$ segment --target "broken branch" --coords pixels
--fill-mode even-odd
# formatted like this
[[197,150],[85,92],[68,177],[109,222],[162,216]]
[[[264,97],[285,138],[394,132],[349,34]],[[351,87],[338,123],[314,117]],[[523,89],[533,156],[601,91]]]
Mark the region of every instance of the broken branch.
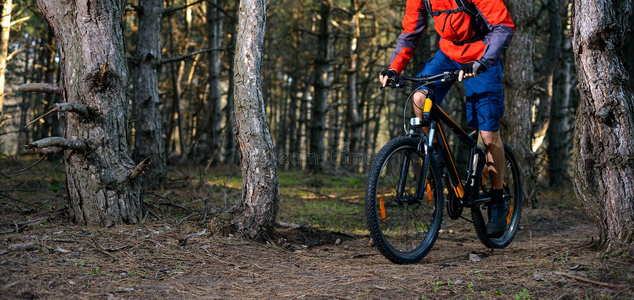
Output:
[[83,141],[71,139],[68,139],[60,137],[49,137],[36,141],[32,142],[27,145],[27,148],[32,149],[40,149],[45,148],[56,147],[61,148],[67,150],[74,150],[82,152],[86,150],[87,146]]
[[26,168],[20,170],[15,173],[18,174],[26,171],[34,167],[43,161],[49,155],[47,154],[43,156],[39,159],[39,160],[30,166]]
[[[52,154],[56,154],[62,152],[63,150],[62,148],[54,147],[49,147],[51,148],[41,149],[32,149],[24,150],[20,152],[20,155],[26,156],[27,155],[36,155],[43,154],[47,155]],[[23,171],[19,171],[15,173],[19,173]]]
[[26,128],[30,126],[38,121],[43,118],[55,112],[57,110],[54,108],[37,118],[25,125],[25,129]]
[[189,58],[198,54],[211,52],[228,50],[226,49],[228,48],[220,48],[216,49],[205,49],[174,57],[161,60],[160,64],[165,64],[173,62],[176,62]]
[[18,91],[23,92],[38,92],[45,93],[60,94],[62,93],[62,89],[59,85],[51,83],[27,83],[29,84],[24,84],[18,87]]
[[192,3],[189,3],[189,4],[177,7],[169,7],[164,9],[163,11],[163,15],[167,15],[176,11],[185,9],[191,6],[195,5],[199,3],[204,2],[204,0],[199,0],[201,1],[196,1]]
[[146,158],[138,164],[135,168],[130,170],[130,179],[134,180],[135,179],[141,174],[143,173],[143,171],[149,167],[149,158]]
[[65,103],[56,103],[55,106],[56,111],[61,112],[73,112],[78,114],[83,117],[87,117],[90,115],[89,108],[86,106],[82,104],[78,103],[67,102]]
[[35,119],[29,123],[25,125],[25,128],[33,124],[39,120],[47,116],[52,113],[57,112],[73,112],[78,114],[83,117],[89,117],[89,110],[87,106],[77,103],[56,103],[54,107],[50,110],[41,116]]

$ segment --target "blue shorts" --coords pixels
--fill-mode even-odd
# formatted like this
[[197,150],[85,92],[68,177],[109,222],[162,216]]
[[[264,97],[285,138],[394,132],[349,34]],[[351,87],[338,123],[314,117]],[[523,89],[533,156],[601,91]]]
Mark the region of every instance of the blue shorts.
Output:
[[[466,95],[466,99],[467,125],[475,129],[493,132],[499,130],[499,121],[505,113],[504,96],[502,80],[503,74],[501,59],[499,59],[493,66],[477,76],[464,80]],[[453,71],[457,69],[461,69],[462,65],[452,60],[441,51],[439,50],[432,59],[428,61],[418,76],[429,75],[435,75],[447,71]],[[443,83],[435,85],[434,94],[436,99],[436,103],[439,105],[448,92],[452,84]]]

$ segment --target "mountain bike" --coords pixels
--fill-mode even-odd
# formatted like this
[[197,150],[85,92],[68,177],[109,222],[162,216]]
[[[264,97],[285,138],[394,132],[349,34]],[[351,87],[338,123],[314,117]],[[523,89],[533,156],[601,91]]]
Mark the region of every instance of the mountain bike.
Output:
[[[425,101],[422,119],[411,118],[407,134],[389,141],[376,155],[371,166],[367,183],[365,205],[367,226],[374,243],[382,254],[392,262],[400,264],[416,263],[428,254],[437,239],[443,218],[443,206],[447,207],[447,215],[452,219],[462,218],[473,223],[478,238],[488,248],[505,248],[511,243],[519,227],[522,203],[522,192],[519,168],[512,150],[504,144],[506,170],[503,183],[503,199],[509,206],[506,230],[500,238],[487,237],[486,226],[489,218],[488,205],[491,199],[490,192],[492,188],[486,165],[486,148],[478,145],[479,131],[468,133],[434,102],[433,85],[457,80],[458,71],[429,76],[417,77],[400,76],[392,83],[392,87],[403,87],[415,82],[419,87],[426,86],[431,87]],[[442,125],[447,126],[470,150],[469,162],[463,180],[459,174]],[[440,170],[433,155],[433,151],[439,151],[446,166],[446,173]],[[471,208],[471,221],[463,216],[463,208]]]

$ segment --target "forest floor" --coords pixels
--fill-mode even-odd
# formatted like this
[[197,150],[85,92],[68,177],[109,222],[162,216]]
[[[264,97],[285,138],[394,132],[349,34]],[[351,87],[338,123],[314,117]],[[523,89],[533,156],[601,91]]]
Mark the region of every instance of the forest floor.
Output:
[[583,214],[571,189],[540,192],[540,203],[537,209],[524,208],[520,229],[513,243],[507,249],[490,251],[479,242],[470,223],[463,220],[452,221],[445,216],[441,233],[432,251],[417,265],[393,265],[371,246],[364,219],[364,177],[341,174],[315,175],[293,172],[280,172],[281,199],[278,217],[281,224],[301,224],[302,228],[277,227],[278,236],[263,244],[230,235],[215,229],[229,218],[226,212],[241,196],[240,170],[228,168],[209,170],[190,168],[170,171],[164,189],[148,193],[145,198],[147,210],[146,218],[140,224],[101,228],[73,226],[70,222],[66,204],[63,167],[45,162],[20,173],[33,162],[3,158],[0,163],[0,299],[50,298],[55,299],[157,299],[232,298],[380,299],[634,299],[634,258],[595,251],[590,245],[597,229]]

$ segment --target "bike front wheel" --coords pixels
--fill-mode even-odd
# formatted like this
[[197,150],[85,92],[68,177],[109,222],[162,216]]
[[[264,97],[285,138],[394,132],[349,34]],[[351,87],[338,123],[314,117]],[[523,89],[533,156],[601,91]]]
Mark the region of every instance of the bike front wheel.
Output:
[[421,260],[431,249],[436,240],[441,226],[443,206],[441,176],[435,165],[428,154],[428,167],[424,170],[425,155],[416,151],[420,140],[409,137],[400,137],[391,141],[382,148],[373,161],[368,178],[365,207],[366,211],[366,222],[372,238],[379,251],[388,259],[394,263],[403,264],[415,263]]
[[[506,222],[507,223],[506,230],[502,236],[498,238],[492,238],[486,235],[486,227],[488,223],[488,203],[477,205],[471,209],[474,226],[479,240],[487,247],[501,249],[507,247],[512,241],[519,227],[522,205],[522,191],[519,167],[512,151],[507,145],[504,145],[505,155],[505,172],[503,180],[503,197],[509,207],[509,212]],[[480,197],[484,198],[488,197],[492,186],[488,175],[485,168],[482,178]]]

